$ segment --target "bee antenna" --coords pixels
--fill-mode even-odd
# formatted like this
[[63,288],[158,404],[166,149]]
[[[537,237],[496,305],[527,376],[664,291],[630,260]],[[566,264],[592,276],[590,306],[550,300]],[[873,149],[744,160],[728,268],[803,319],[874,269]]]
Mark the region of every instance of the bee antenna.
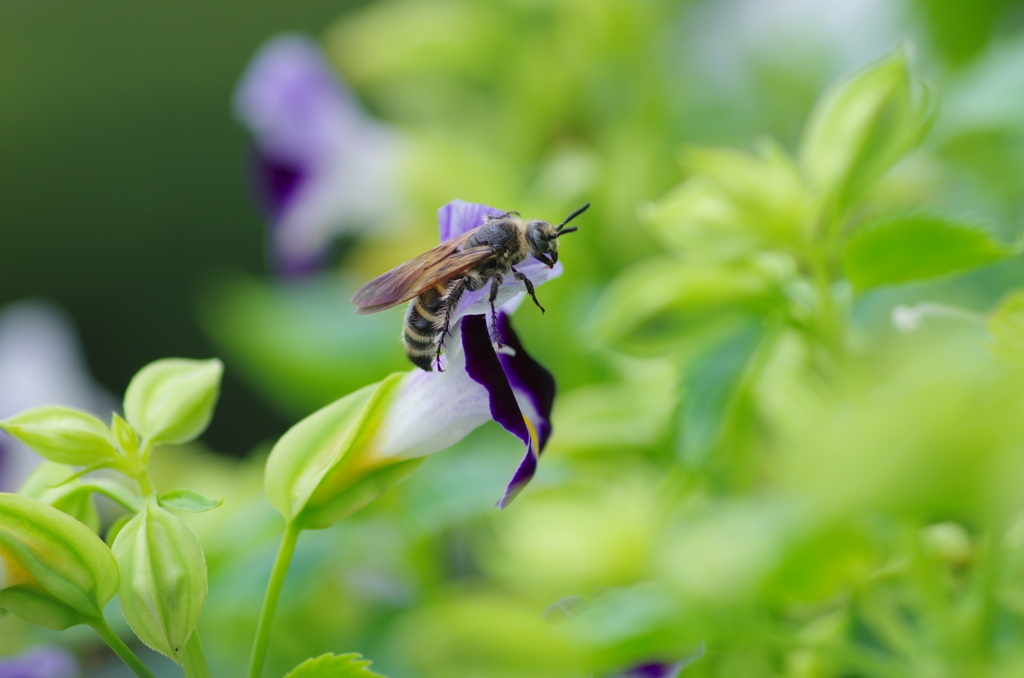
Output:
[[557,231],[555,237],[576,231],[579,229],[576,227],[568,227],[570,228],[566,228],[563,230]]
[[585,211],[591,206],[589,202],[584,205],[573,212],[569,216],[564,219],[562,223],[557,226],[555,230],[560,233],[567,233],[578,229],[574,228],[563,230],[563,228],[566,224]]

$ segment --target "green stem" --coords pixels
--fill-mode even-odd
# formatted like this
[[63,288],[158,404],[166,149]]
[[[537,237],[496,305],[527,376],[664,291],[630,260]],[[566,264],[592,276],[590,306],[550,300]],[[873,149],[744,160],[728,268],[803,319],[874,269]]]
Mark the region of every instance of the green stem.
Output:
[[204,654],[198,630],[194,630],[186,646],[182,656],[183,662],[182,666],[186,678],[211,678],[211,674]]
[[143,497],[149,496],[155,493],[148,468],[145,468],[140,474],[135,477],[139,485],[140,493]]
[[139,678],[156,678],[142,662],[114,632],[101,616],[88,621],[89,625],[95,630],[100,637],[125,663]]
[[301,529],[293,522],[288,522],[272,572],[263,606],[259,620],[250,663],[249,678],[259,678],[262,671],[270,635],[270,628],[285,577],[294,552],[297,539]]

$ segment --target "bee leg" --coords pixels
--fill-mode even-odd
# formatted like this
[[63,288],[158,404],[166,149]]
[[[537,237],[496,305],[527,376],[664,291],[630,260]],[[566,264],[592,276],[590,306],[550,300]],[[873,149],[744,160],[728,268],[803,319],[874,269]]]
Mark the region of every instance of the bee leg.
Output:
[[498,348],[502,348],[504,345],[498,329],[498,325],[495,304],[503,278],[500,274],[495,274],[492,279],[489,299],[493,332],[494,333],[493,340],[496,344]]
[[465,278],[461,278],[450,285],[443,299],[444,313],[444,317],[443,322],[440,327],[440,333],[437,343],[435,362],[439,371],[443,371],[440,365],[440,356],[445,346],[444,342],[446,336],[450,335],[451,317],[457,308],[459,300],[466,289],[466,282]]
[[542,313],[545,313],[545,309],[539,302],[535,294],[535,288],[531,281],[523,274],[513,268],[512,267],[512,272],[516,279],[524,283],[527,292],[530,296],[535,304],[540,309]]

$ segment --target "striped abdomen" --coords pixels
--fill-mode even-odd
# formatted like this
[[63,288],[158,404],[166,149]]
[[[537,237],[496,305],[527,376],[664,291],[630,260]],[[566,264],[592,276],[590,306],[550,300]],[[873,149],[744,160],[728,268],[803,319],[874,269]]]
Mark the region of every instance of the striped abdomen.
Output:
[[445,293],[445,283],[438,285],[410,301],[404,324],[402,338],[406,355],[413,364],[428,372],[434,368],[432,364],[437,353],[437,343],[440,337],[439,321],[443,321],[443,313]]

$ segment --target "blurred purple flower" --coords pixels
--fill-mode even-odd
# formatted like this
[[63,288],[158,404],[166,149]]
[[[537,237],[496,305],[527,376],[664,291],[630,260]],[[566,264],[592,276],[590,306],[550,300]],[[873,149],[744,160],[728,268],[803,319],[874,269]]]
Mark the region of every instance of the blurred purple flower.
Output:
[[338,77],[315,42],[303,35],[285,34],[263,44],[238,84],[233,103],[235,114],[253,135],[252,175],[257,195],[270,220],[270,249],[274,267],[282,274],[302,274],[322,265],[326,249],[337,234],[359,231],[386,222],[395,212],[398,199],[395,179],[400,143],[397,133],[386,125],[368,117]]
[[[114,407],[113,399],[90,379],[79,348],[74,328],[65,315],[51,306],[38,302],[19,302],[0,311],[0,420],[32,407],[50,404],[58,404],[95,412],[110,412]],[[26,447],[5,434],[0,433],[0,491],[13,491],[41,459]]]
[[[490,315],[486,289],[464,294],[455,313],[445,355],[441,357],[443,371],[427,372],[417,368],[408,375],[387,414],[381,429],[378,454],[389,459],[410,459],[427,455],[451,446],[486,421],[493,420],[522,441],[527,451],[497,506],[504,508],[526,485],[535,473],[539,456],[551,434],[550,416],[555,396],[555,380],[547,370],[527,354],[513,328],[509,317],[525,295],[525,285],[509,276],[502,284],[495,304],[499,306],[497,331],[505,346],[497,350],[492,340],[494,329],[489,324]],[[499,216],[505,212],[487,206],[456,200],[438,210],[441,241],[446,241],[483,224],[487,216]],[[561,263],[551,269],[531,256],[517,267],[537,287],[562,272]]]
[[[705,650],[703,641],[696,649],[684,658],[674,661],[652,661],[637,665],[615,674],[609,678],[676,678],[685,667],[703,657]],[[560,599],[546,608],[542,616],[548,621],[554,624],[561,624],[573,620],[587,611],[591,601],[581,595],[574,595]],[[600,589],[600,593],[614,589]]]
[[73,655],[64,649],[53,647],[37,647],[14,657],[6,658],[0,658],[0,678],[73,678],[79,675],[79,668]]

